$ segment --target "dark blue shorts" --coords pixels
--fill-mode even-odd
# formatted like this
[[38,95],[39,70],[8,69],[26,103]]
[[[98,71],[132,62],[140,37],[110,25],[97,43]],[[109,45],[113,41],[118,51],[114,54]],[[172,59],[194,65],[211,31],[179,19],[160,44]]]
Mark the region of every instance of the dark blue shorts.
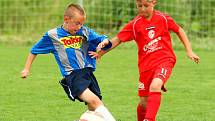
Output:
[[75,101],[75,99],[77,99],[82,102],[84,102],[78,96],[82,94],[84,90],[88,88],[96,95],[101,99],[103,99],[102,98],[99,86],[97,81],[93,73],[93,69],[91,68],[85,68],[83,69],[75,70],[69,75],[64,78],[59,82],[62,86],[68,97],[73,101]]

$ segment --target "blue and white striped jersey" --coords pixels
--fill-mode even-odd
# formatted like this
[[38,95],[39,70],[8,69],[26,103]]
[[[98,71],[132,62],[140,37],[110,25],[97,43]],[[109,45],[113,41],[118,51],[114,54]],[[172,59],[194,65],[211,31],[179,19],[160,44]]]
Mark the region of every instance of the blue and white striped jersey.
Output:
[[61,27],[56,28],[49,31],[45,33],[41,40],[36,43],[32,48],[31,51],[32,54],[46,54],[51,53],[53,54],[63,76],[69,75],[73,70],[80,69],[87,67],[92,67],[95,71],[96,65],[96,61],[95,59],[90,57],[88,53],[88,51],[96,51],[96,49],[97,45],[105,39],[107,39],[108,38],[104,35],[100,35],[95,32],[91,29],[84,26],[82,26],[80,30],[75,34],[77,35],[72,35]]

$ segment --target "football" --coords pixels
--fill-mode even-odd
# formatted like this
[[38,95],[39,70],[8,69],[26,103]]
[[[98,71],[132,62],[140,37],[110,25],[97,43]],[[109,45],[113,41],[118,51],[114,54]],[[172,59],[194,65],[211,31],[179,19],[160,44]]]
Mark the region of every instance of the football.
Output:
[[86,111],[86,112],[82,114],[79,121],[104,121],[104,119],[102,115],[96,112],[92,111]]

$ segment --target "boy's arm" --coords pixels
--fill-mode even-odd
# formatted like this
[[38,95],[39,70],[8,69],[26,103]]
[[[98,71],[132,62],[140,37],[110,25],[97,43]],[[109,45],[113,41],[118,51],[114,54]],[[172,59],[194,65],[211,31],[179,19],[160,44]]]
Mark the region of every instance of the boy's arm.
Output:
[[21,71],[21,76],[22,78],[26,78],[29,74],[30,69],[31,65],[36,57],[38,55],[35,55],[31,53],[28,55],[28,57],[26,61],[24,69]]
[[104,55],[106,53],[118,46],[121,42],[117,36],[116,35],[113,39],[112,37],[111,44],[112,42],[112,47],[107,50],[102,50],[97,53],[101,56],[100,57]]
[[101,42],[100,42],[96,48],[97,51],[105,50],[109,50],[107,49],[111,48],[112,44],[108,39],[105,39]]
[[[106,50],[100,50],[97,52],[90,51],[89,54],[89,56],[90,54],[92,58],[97,58],[97,60],[100,60],[101,56],[102,56],[106,53],[118,46],[121,42],[117,36],[115,37],[111,40],[112,46],[112,47]],[[102,43],[101,45],[103,45]]]
[[190,44],[189,40],[183,29],[182,29],[180,26],[179,31],[177,34],[184,46],[186,50],[187,54],[188,57],[192,60],[197,63],[199,63],[200,59],[192,50],[192,48]]

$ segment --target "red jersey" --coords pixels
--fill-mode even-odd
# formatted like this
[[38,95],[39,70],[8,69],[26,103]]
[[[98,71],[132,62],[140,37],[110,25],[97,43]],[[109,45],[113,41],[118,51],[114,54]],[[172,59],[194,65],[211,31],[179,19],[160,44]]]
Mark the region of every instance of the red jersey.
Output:
[[167,62],[167,64],[172,64],[173,67],[175,65],[176,59],[175,55],[173,51],[172,46],[170,34],[170,30],[175,32],[176,34],[179,30],[179,25],[177,25],[171,17],[165,14],[158,11],[154,11],[151,19],[149,20],[148,20],[141,16],[138,16],[133,20],[126,24],[124,28],[117,35],[119,39],[123,42],[133,40],[137,43],[138,49],[138,63],[139,71],[140,73],[150,69],[154,67]]

